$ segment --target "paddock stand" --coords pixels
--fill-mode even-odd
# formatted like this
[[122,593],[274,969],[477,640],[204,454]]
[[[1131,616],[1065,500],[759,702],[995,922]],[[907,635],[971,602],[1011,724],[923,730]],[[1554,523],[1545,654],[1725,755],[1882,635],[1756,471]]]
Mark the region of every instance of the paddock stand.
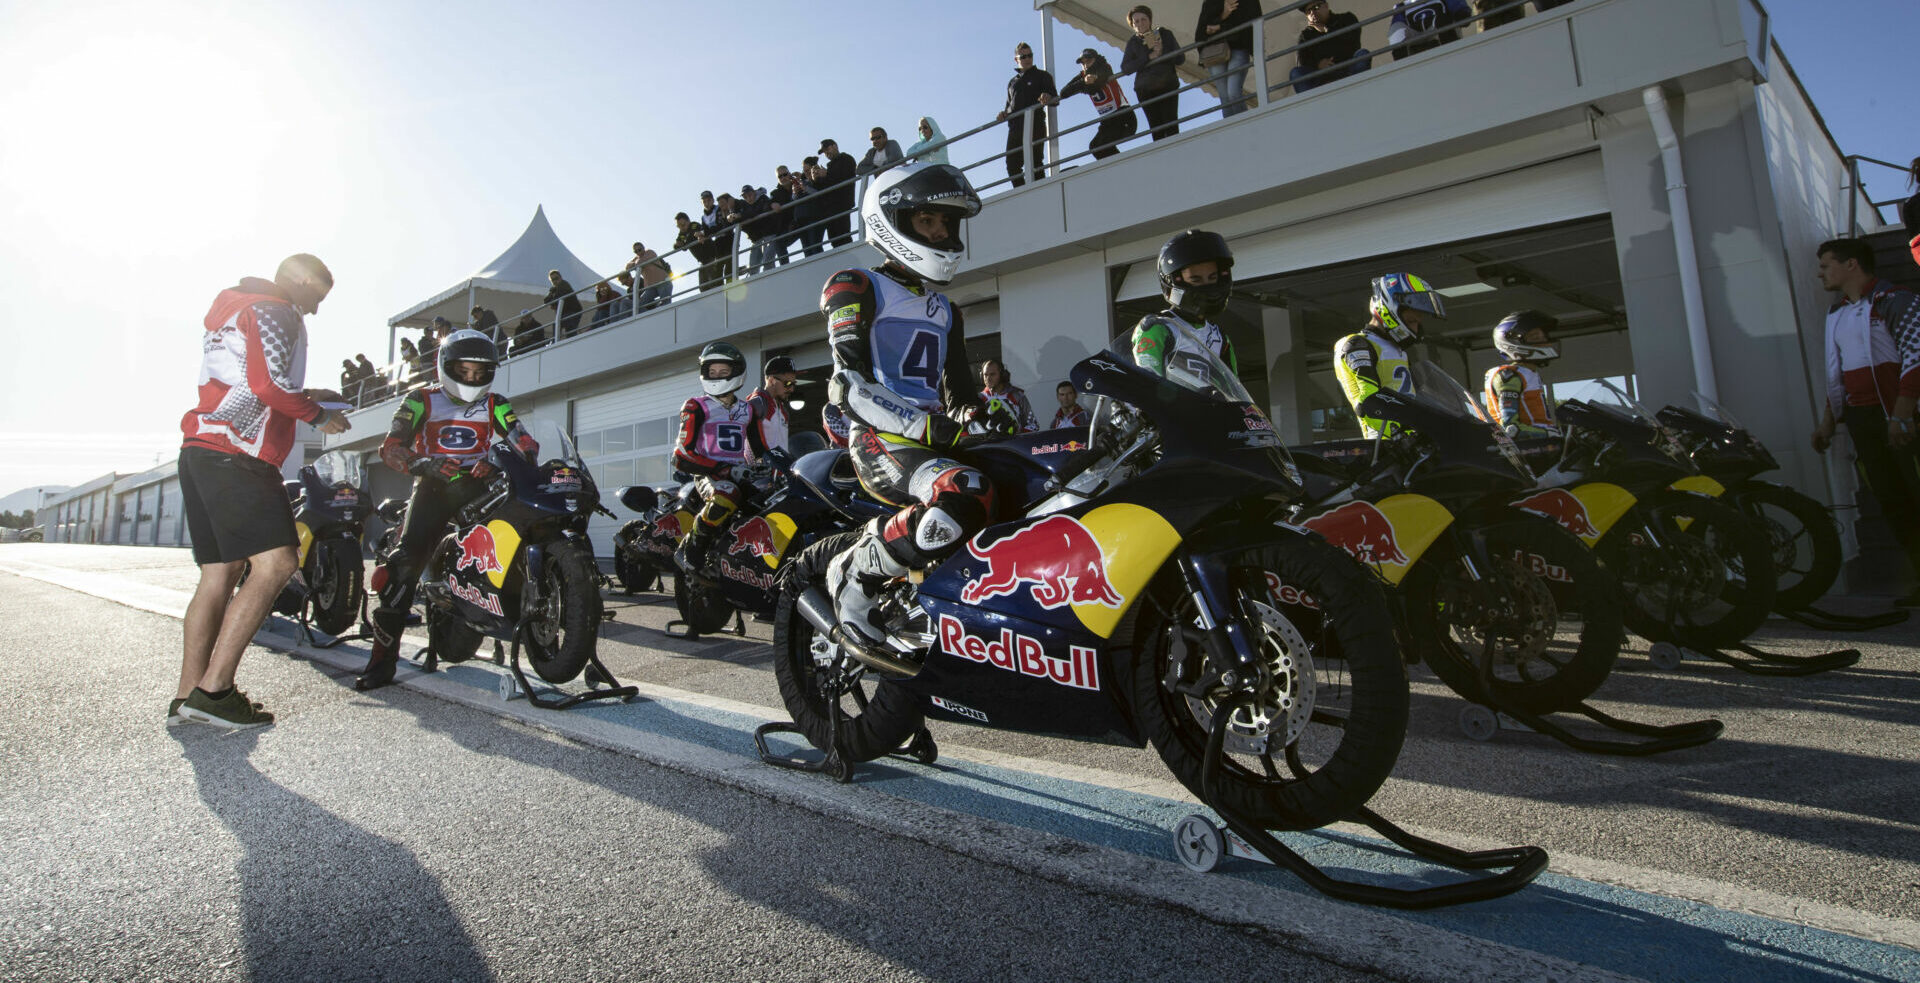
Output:
[[[829,749],[816,757],[803,751],[787,755],[776,754],[768,747],[767,734],[794,734],[806,739],[803,731],[794,722],[774,721],[760,725],[754,732],[755,745],[763,763],[798,771],[824,774],[844,785],[852,780],[855,764],[844,752],[844,726],[848,717],[838,711],[837,699],[834,704],[833,731]],[[938,746],[924,723],[905,744],[891,752],[890,756],[903,758],[922,764],[933,764],[938,758]],[[862,713],[866,710],[866,697],[856,686],[850,691]]]
[[[1620,756],[1644,756],[1701,745],[1719,737],[1725,726],[1715,718],[1670,725],[1653,725],[1614,717],[1585,702],[1547,713],[1536,713],[1488,699],[1487,704],[1474,703],[1472,696],[1457,718],[1461,731],[1470,739],[1483,742],[1490,740],[1501,730],[1540,733],[1582,752]],[[1645,740],[1600,739],[1579,736],[1549,718],[1556,713],[1576,713],[1606,728]],[[1481,695],[1491,698],[1497,692],[1491,673],[1491,651],[1487,651],[1478,666]]]
[[1862,655],[1856,648],[1841,649],[1810,656],[1791,656],[1760,650],[1743,642],[1733,647],[1739,655],[1713,648],[1694,649],[1668,640],[1652,641],[1649,651],[1649,660],[1656,668],[1671,671],[1679,668],[1687,658],[1716,661],[1753,675],[1776,677],[1801,677],[1854,666]]
[[[1224,821],[1224,826],[1203,815],[1192,815],[1181,821],[1174,831],[1174,853],[1183,864],[1200,873],[1212,870],[1224,855],[1233,855],[1286,868],[1319,892],[1335,899],[1398,909],[1428,909],[1501,897],[1515,892],[1532,882],[1547,867],[1548,854],[1537,846],[1522,846],[1483,851],[1465,851],[1413,835],[1363,805],[1350,819],[1367,826],[1420,860],[1461,871],[1492,871],[1496,873],[1412,889],[1339,879],[1318,867],[1251,820],[1224,806],[1216,790],[1224,758],[1224,739],[1230,720],[1242,707],[1250,707],[1253,697],[1245,695],[1216,707],[1202,767],[1203,798]],[[1294,746],[1286,748],[1287,767],[1299,778],[1308,776]]]
[[1775,611],[1780,615],[1807,627],[1822,631],[1845,632],[1865,632],[1902,624],[1908,620],[1911,612],[1898,608],[1873,615],[1848,615],[1812,607],[1808,607],[1795,611]]
[[[508,701],[523,695],[531,705],[544,709],[563,710],[592,700],[618,700],[628,703],[639,694],[636,686],[620,685],[601,660],[596,650],[589,654],[589,662],[582,676],[589,688],[587,692],[554,698],[542,696],[525,674],[521,665],[521,646],[523,637],[530,629],[530,621],[523,619],[515,625],[509,656],[503,661],[512,676],[502,677],[501,698]],[[421,672],[438,672],[439,657],[430,644],[421,651]],[[494,662],[501,663],[499,642],[496,638]]]
[[304,597],[297,619],[297,623],[303,642],[309,646],[319,649],[330,649],[349,641],[363,640],[373,637],[372,628],[367,611],[369,595],[363,592],[359,604],[359,627],[357,631],[332,638],[324,642],[317,641],[311,625],[311,612],[312,602],[310,593]]

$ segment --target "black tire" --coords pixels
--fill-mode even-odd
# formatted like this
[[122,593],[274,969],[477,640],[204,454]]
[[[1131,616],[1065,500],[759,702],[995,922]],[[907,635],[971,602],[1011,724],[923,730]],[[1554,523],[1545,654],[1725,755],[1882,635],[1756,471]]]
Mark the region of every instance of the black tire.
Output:
[[313,548],[317,551],[309,584],[311,612],[314,625],[327,635],[338,636],[354,625],[359,614],[363,590],[364,569],[357,542],[349,539],[326,539],[316,543]]
[[1627,626],[1649,640],[1673,642],[1691,648],[1725,648],[1739,643],[1763,624],[1773,605],[1775,592],[1771,543],[1764,528],[1731,506],[1696,494],[1666,490],[1639,502],[1599,543],[1600,555],[1618,579],[1625,599],[1624,613]]
[[615,580],[626,594],[633,595],[645,590],[652,582],[652,578],[629,558],[627,546],[621,544],[620,538],[616,537],[614,565],[615,569]]
[[1836,582],[1844,562],[1839,531],[1831,512],[1817,500],[1789,488],[1761,482],[1750,482],[1735,487],[1727,497],[1739,511],[1760,523],[1770,538],[1776,582],[1774,609],[1782,612],[1803,610],[1822,598]]
[[735,615],[735,610],[716,589],[700,584],[682,571],[674,576],[674,599],[682,620],[694,635],[712,634],[725,628]]
[[590,556],[570,542],[553,543],[543,563],[540,608],[531,621],[524,647],[531,666],[542,679],[555,684],[568,682],[579,676],[595,650],[602,611],[595,566]]
[[481,633],[448,610],[430,604],[426,605],[425,622],[430,646],[441,662],[458,663],[467,661],[474,657],[484,637]]
[[[1228,561],[1247,621],[1278,666],[1298,666],[1302,654],[1312,661],[1313,701],[1311,717],[1291,716],[1299,723],[1291,745],[1305,767],[1304,778],[1276,759],[1289,725],[1280,721],[1283,738],[1256,749],[1261,724],[1250,719],[1245,736],[1236,728],[1211,805],[1235,811],[1268,829],[1307,830],[1352,817],[1384,783],[1397,759],[1408,721],[1409,693],[1404,663],[1392,633],[1393,619],[1379,583],[1345,553],[1315,537],[1288,535],[1285,539],[1243,549]],[[1134,717],[1178,781],[1207,801],[1202,770],[1214,703],[1170,689],[1171,679],[1196,679],[1200,666],[1174,664],[1174,633],[1198,622],[1193,603],[1172,567],[1163,571],[1133,614],[1133,669],[1129,697]],[[1317,607],[1283,603],[1266,576],[1271,572],[1288,588],[1311,599]],[[1293,692],[1296,701],[1306,694],[1304,685]]]
[[854,763],[880,758],[903,746],[925,723],[920,699],[889,681],[860,679],[849,692],[830,700],[821,690],[821,673],[812,656],[816,630],[798,610],[797,596],[810,586],[824,585],[826,561],[851,545],[860,534],[856,531],[825,538],[788,562],[794,566],[782,577],[786,585],[775,608],[773,638],[775,675],[784,706],[807,740],[817,749],[828,750],[832,745],[834,713],[842,719],[843,754]]
[[[1446,685],[1470,701],[1499,709],[1514,708],[1538,715],[1572,708],[1586,699],[1608,677],[1625,639],[1617,582],[1579,538],[1550,520],[1515,516],[1485,530],[1494,570],[1478,570],[1483,579],[1474,580],[1451,541],[1424,555],[1404,583],[1411,632],[1430,668]],[[1483,684],[1479,668],[1483,660],[1489,661],[1492,692]]]

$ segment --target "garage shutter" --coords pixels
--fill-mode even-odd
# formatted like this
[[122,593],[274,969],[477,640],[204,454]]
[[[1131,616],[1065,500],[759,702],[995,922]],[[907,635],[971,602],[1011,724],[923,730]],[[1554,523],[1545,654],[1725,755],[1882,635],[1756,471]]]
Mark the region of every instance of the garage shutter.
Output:
[[602,495],[602,504],[620,517],[617,521],[595,516],[588,528],[598,556],[611,556],[612,537],[618,526],[634,516],[617,501],[618,489],[633,484],[663,485],[671,482],[670,454],[680,407],[696,391],[697,379],[692,371],[677,371],[619,389],[573,401],[573,435]]

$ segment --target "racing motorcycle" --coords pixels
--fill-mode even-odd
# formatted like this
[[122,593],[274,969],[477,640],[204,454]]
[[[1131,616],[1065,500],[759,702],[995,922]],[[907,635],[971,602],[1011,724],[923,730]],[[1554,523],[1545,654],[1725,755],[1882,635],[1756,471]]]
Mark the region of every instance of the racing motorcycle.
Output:
[[471,658],[486,636],[506,641],[512,645],[511,668],[534,704],[555,709],[584,699],[632,696],[634,688],[602,689],[556,701],[537,696],[518,666],[523,647],[536,674],[551,684],[565,683],[579,676],[591,663],[590,684],[612,681],[596,653],[597,631],[604,614],[593,553],[585,528],[592,513],[600,510],[597,490],[572,441],[561,428],[546,420],[525,421],[545,461],[534,465],[504,441],[490,447],[487,459],[497,471],[455,511],[454,529],[437,545],[423,571],[420,594],[425,603],[429,661],[461,662]]
[[1566,431],[1556,462],[1540,474],[1540,490],[1514,503],[1515,507],[1553,519],[1597,551],[1619,581],[1626,600],[1626,625],[1644,637],[1700,650],[1736,646],[1763,623],[1773,603],[1775,590],[1771,543],[1761,527],[1738,510],[1715,499],[1722,486],[1697,472],[1649,412],[1618,388],[1602,380],[1602,397],[1564,401],[1556,412]]
[[362,609],[364,568],[361,539],[369,509],[359,454],[338,449],[324,454],[300,470],[298,480],[285,482],[294,516],[299,567],[275,601],[274,610],[337,638],[357,622]]
[[[1401,429],[1392,439],[1338,442],[1293,449],[1305,476],[1306,496],[1296,520],[1370,567],[1392,588],[1410,659],[1424,661],[1445,684],[1475,704],[1508,712],[1578,748],[1624,754],[1671,748],[1578,740],[1539,716],[1581,707],[1610,673],[1624,636],[1615,582],[1588,548],[1561,526],[1511,502],[1533,487],[1533,476],[1510,437],[1481,417],[1472,397],[1452,377],[1428,361],[1411,364],[1415,395],[1383,390],[1363,400],[1359,411]],[[1468,734],[1485,739],[1491,713],[1461,717]]]
[[1773,568],[1777,579],[1774,609],[1783,612],[1804,612],[1823,596],[1837,580],[1843,561],[1840,533],[1829,508],[1788,486],[1758,479],[1759,474],[1779,468],[1772,453],[1719,404],[1695,392],[1700,411],[1670,405],[1659,411],[1655,419],[1667,428],[1695,468],[1724,490],[1718,497],[1763,525],[1772,545]]
[[691,527],[694,512],[687,510],[682,493],[692,491],[686,487],[661,489],[648,486],[630,486],[621,490],[620,497],[630,510],[640,512],[640,517],[626,522],[614,536],[614,579],[627,594],[660,588],[664,575],[678,572],[672,556],[680,540]]

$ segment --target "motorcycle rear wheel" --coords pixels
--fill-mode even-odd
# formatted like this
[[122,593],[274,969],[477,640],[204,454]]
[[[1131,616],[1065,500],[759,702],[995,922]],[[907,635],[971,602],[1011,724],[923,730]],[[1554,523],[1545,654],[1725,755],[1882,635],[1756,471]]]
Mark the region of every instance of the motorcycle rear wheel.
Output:
[[632,527],[643,524],[641,520],[632,520],[614,537],[615,547],[615,578],[624,592],[630,595],[639,593],[654,583],[655,579],[650,567],[640,564],[630,556],[634,544],[645,533],[644,529],[636,530]]
[[794,564],[792,589],[782,591],[775,609],[773,638],[775,674],[783,704],[810,744],[824,752],[832,747],[835,714],[840,718],[844,744],[842,752],[852,763],[873,760],[897,750],[923,726],[924,715],[918,698],[890,681],[858,679],[847,692],[831,697],[822,688],[824,669],[815,661],[815,649],[828,645],[798,609],[798,595],[810,586],[824,586],[826,561],[858,539],[857,531],[825,538],[788,562]]
[[568,682],[580,675],[596,648],[598,627],[602,614],[596,570],[590,556],[571,543],[561,542],[551,546],[542,568],[540,608],[533,618],[525,642],[529,663],[542,680],[555,684]]
[[[1397,759],[1407,726],[1410,698],[1404,663],[1393,636],[1390,610],[1379,584],[1347,554],[1317,538],[1291,536],[1235,553],[1229,563],[1243,618],[1284,685],[1276,685],[1274,704],[1234,715],[1227,751],[1211,806],[1232,810],[1268,829],[1304,831],[1352,817],[1384,783]],[[1175,646],[1175,635],[1198,626],[1198,613],[1176,570],[1165,569],[1141,601],[1133,632],[1133,673],[1128,695],[1135,719],[1177,780],[1206,800],[1201,774],[1217,695],[1198,696],[1173,688],[1200,678],[1198,645]],[[1309,597],[1316,608],[1282,603],[1270,573],[1289,589],[1288,598]],[[1305,775],[1291,770],[1296,756]]]
[[[1484,577],[1498,572],[1510,586],[1501,597],[1482,593],[1498,589],[1489,582],[1471,578],[1456,549],[1438,549],[1422,559],[1404,584],[1413,636],[1426,644],[1425,662],[1447,686],[1471,701],[1496,708],[1514,707],[1532,713],[1548,713],[1572,708],[1587,698],[1608,677],[1625,639],[1616,582],[1582,541],[1550,520],[1517,517],[1485,530],[1493,562],[1503,564],[1499,571],[1480,571]],[[1483,686],[1478,667],[1482,659],[1491,660],[1492,694]],[[1569,610],[1578,612],[1580,621],[1571,624],[1563,617]],[[1523,564],[1512,559],[1519,552],[1536,559]]]
[[482,634],[450,611],[429,603],[426,607],[425,622],[430,646],[441,662],[458,663],[472,659],[484,638]]
[[348,539],[325,539],[313,545],[316,553],[309,586],[312,619],[315,626],[327,635],[338,636],[353,625],[359,613],[364,569],[356,541]]
[[677,572],[674,578],[674,599],[682,621],[696,634],[712,634],[726,628],[736,611],[716,589],[698,583],[684,572]]
[[1761,482],[1738,484],[1727,497],[1744,514],[1763,524],[1773,547],[1776,588],[1774,610],[1797,611],[1814,604],[1830,590],[1838,578],[1843,560],[1839,531],[1829,510],[1817,501],[1790,488]]
[[[1641,502],[1599,542],[1601,557],[1614,572],[1626,597],[1624,612],[1627,626],[1650,641],[1671,641],[1690,648],[1722,648],[1738,644],[1765,622],[1775,599],[1772,544],[1762,526],[1730,505],[1699,495],[1666,490]],[[1643,533],[1650,529],[1661,544],[1657,549]]]

